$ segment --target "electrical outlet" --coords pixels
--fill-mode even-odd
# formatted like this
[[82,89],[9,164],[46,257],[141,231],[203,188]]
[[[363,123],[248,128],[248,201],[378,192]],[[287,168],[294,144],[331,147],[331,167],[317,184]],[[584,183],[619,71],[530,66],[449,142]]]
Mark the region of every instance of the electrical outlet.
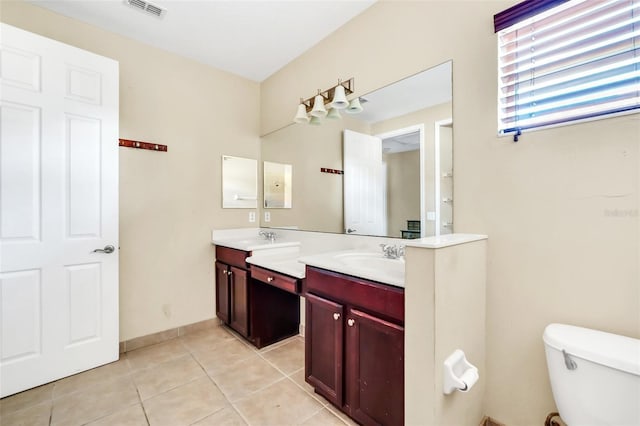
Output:
[[270,216],[270,212],[264,212],[264,221],[266,222],[270,222],[271,218]]
[[253,223],[254,222],[256,221],[256,213],[254,211],[250,211],[252,212],[249,212],[249,222]]
[[433,211],[428,211],[427,214],[427,220],[432,221],[436,220],[435,219],[435,212]]

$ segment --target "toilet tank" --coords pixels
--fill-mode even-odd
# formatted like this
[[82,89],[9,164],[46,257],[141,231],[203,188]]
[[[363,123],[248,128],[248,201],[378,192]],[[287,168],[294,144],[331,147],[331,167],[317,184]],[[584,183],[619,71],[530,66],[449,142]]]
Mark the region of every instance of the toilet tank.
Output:
[[599,331],[563,324],[551,324],[546,327],[543,336],[550,380],[553,394],[560,416],[569,426],[609,425],[622,426],[640,426],[640,340]]

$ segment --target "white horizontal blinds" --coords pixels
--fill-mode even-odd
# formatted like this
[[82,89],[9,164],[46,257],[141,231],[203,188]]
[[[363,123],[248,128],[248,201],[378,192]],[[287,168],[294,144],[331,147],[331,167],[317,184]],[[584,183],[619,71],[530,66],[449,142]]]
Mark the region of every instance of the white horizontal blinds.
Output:
[[583,119],[640,108],[640,0],[572,0],[502,30],[498,33],[499,53],[499,131],[505,133]]

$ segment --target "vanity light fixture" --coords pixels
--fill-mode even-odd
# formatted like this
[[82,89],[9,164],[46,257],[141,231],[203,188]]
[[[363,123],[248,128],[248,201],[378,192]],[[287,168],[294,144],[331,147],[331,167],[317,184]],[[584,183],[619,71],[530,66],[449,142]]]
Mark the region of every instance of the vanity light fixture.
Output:
[[354,114],[359,113],[363,111],[363,107],[361,105],[360,98],[354,98],[349,104],[345,111],[346,112],[350,114]]
[[340,119],[342,118],[340,113],[338,109],[334,108],[331,108],[328,113],[326,117],[328,119]]
[[324,91],[318,90],[318,94],[305,100],[301,98],[294,120],[295,123],[308,123],[314,125],[320,125],[323,118],[332,119],[340,119],[341,117],[339,110],[344,110],[351,114],[357,113],[363,110],[359,98],[355,98],[351,102],[347,100],[347,95],[352,94],[354,90],[354,79],[350,78],[349,80],[345,81],[338,80],[338,84]]
[[323,95],[320,94],[320,91],[318,91],[318,95],[316,95],[314,100],[313,107],[310,113],[311,116],[314,117],[323,118],[327,115],[327,111],[324,106],[324,99]]

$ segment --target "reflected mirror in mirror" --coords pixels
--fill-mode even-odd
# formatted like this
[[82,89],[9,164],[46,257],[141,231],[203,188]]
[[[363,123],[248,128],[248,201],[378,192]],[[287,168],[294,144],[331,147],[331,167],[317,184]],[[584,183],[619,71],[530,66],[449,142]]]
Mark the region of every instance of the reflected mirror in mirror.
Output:
[[[262,137],[262,160],[291,164],[299,171],[293,179],[296,189],[296,204],[291,210],[272,212],[270,223],[261,226],[282,227],[296,227],[303,230],[410,238],[436,235],[453,232],[452,84],[451,79],[452,64],[450,61],[364,95],[359,95],[364,111],[358,114],[343,114],[340,120],[324,120],[320,126],[293,124]],[[342,170],[344,174],[322,172],[328,170]],[[364,167],[366,161],[374,162]],[[351,147],[353,138],[356,145]]]
[[265,161],[263,164],[264,170],[264,208],[292,208],[292,165]]
[[222,158],[222,189],[223,197],[222,208],[257,208],[257,160],[223,155]]

